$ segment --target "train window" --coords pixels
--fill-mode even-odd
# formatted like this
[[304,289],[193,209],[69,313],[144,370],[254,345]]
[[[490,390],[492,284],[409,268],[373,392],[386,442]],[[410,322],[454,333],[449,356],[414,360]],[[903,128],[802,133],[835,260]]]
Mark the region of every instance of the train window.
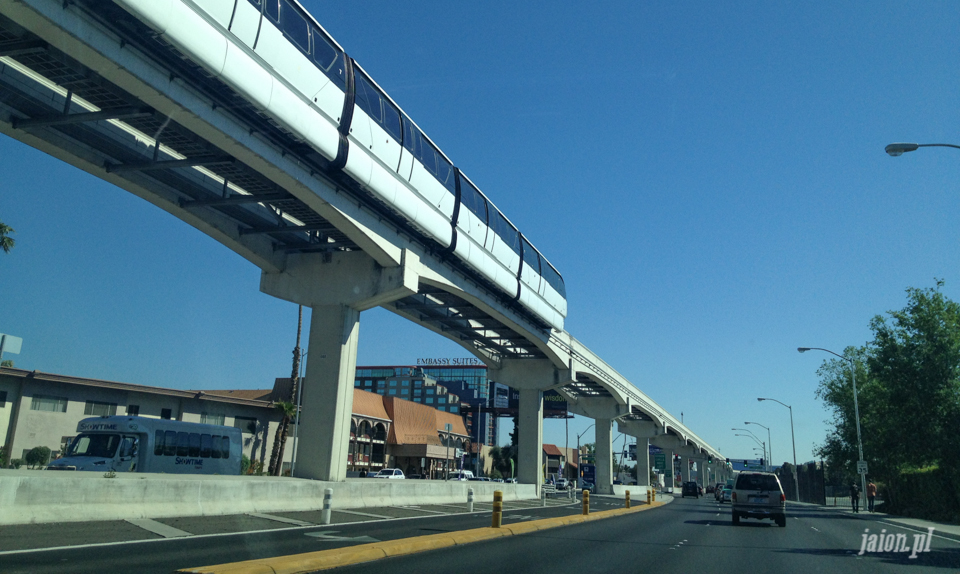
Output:
[[382,104],[384,116],[382,124],[385,130],[392,135],[396,142],[400,142],[402,138],[400,119],[400,114],[396,107],[386,99],[382,97]]
[[562,278],[549,262],[542,260],[542,265],[541,274],[546,280],[562,297],[566,298],[565,287]]
[[190,446],[189,433],[185,432],[177,432],[177,443],[176,456],[183,457],[189,456]]
[[201,449],[201,438],[199,433],[189,433],[189,452],[188,456],[193,457],[199,457]]
[[220,438],[222,438],[218,435],[212,436],[212,441],[211,458],[221,458],[221,453],[219,448]]
[[453,167],[441,154],[437,153],[438,170],[436,177],[452,194],[456,194],[456,185]]
[[160,430],[155,431],[155,442],[154,455],[160,456],[163,455],[164,443],[164,431]]
[[212,438],[210,434],[202,434],[201,439],[200,456],[203,458],[209,458],[211,455],[212,442]]
[[165,434],[164,450],[163,451],[164,456],[175,456],[177,449],[177,435],[176,431],[166,431]]
[[487,204],[486,200],[474,186],[465,178],[461,176],[461,204],[478,216],[485,224],[487,221]]
[[230,457],[230,441],[228,436],[223,436],[221,446],[221,456],[226,459]]
[[539,274],[540,272],[540,260],[539,255],[530,243],[524,238],[522,239],[523,245],[523,255],[524,265],[529,267]]
[[329,71],[334,62],[337,60],[337,51],[323,33],[316,28],[313,28],[313,37],[314,41],[313,50],[313,58],[318,67],[325,72]]
[[362,109],[370,118],[378,123],[382,123],[382,117],[381,104],[379,95],[372,85],[370,81],[358,70],[355,77],[356,91],[356,105]]
[[264,5],[264,13],[275,22],[279,22],[279,0],[265,0]]
[[494,208],[490,218],[490,224],[494,231],[517,255],[521,254],[519,239],[519,235],[517,231],[506,219],[498,209]]
[[419,158],[425,169],[433,175],[437,175],[437,154],[433,146],[418,131],[419,149]]
[[416,145],[418,140],[417,135],[417,129],[411,120],[404,114],[402,118],[404,129],[404,135],[403,146],[415,156],[417,156]]
[[309,29],[306,18],[287,0],[280,0],[281,4],[280,19],[280,27],[286,36],[305,53],[309,53]]

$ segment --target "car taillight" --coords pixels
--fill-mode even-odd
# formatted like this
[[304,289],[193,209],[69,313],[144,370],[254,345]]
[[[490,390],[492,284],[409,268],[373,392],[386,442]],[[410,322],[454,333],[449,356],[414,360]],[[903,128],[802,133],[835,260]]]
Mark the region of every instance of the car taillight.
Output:
[[736,500],[736,494],[734,491],[731,495],[731,499],[734,503]]
[[781,503],[785,502],[785,496],[782,492],[780,496],[780,501]]

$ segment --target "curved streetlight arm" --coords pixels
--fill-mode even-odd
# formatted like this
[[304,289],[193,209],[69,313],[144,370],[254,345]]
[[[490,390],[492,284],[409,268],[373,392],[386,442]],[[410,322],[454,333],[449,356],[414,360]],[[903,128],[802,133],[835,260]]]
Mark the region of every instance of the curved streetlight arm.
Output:
[[[774,401],[789,409],[791,425],[791,436],[793,452],[794,474],[795,483],[797,479],[796,462],[795,437],[794,430],[794,426],[792,414],[792,406],[784,403],[776,399],[770,398],[757,398],[758,402],[767,401]],[[799,502],[798,492],[797,494],[797,498]]]
[[960,149],[960,146],[952,144],[936,143],[928,144],[906,143],[890,143],[885,148],[885,152],[892,157],[897,157],[906,152],[914,151],[921,147],[947,147]]
[[765,449],[765,447],[764,443],[755,437],[751,435],[746,435],[737,433],[735,436],[745,437],[750,438],[755,441],[759,445]]
[[766,426],[759,423],[753,422],[746,422],[743,424],[748,425],[753,424],[761,427],[767,430],[768,434],[767,449],[767,453],[764,455],[767,457],[769,465],[772,467],[773,463],[772,462],[773,459],[772,454],[772,440],[770,430],[770,428]]
[[753,433],[749,429],[737,428],[733,428],[730,430],[735,431],[742,431],[750,433],[751,436],[759,441],[760,439]]

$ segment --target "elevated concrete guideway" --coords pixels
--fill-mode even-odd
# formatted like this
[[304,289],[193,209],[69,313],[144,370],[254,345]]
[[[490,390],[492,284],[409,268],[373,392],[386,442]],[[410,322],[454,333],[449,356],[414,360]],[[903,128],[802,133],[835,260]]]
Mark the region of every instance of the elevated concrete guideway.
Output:
[[612,425],[617,420],[623,432],[719,459],[719,453],[566,331],[551,330],[421,242],[407,224],[350,183],[342,173],[328,171],[322,158],[227,87],[187,60],[161,37],[106,0],[0,0],[0,131],[143,198],[224,244],[262,270],[261,291],[313,309],[303,404],[297,476],[336,481],[344,480],[360,314],[379,305],[458,343],[489,366],[491,379],[520,389],[520,481],[539,486],[542,444],[543,391],[553,389],[567,397],[572,413],[597,419],[598,491],[611,493]]

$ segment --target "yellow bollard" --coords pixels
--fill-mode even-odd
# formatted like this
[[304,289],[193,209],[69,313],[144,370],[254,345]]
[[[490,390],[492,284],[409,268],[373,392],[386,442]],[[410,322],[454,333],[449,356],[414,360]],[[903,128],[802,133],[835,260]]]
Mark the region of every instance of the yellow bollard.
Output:
[[582,515],[589,515],[589,503],[590,491],[586,489],[582,491]]
[[630,490],[627,490],[625,496],[625,506],[627,509],[631,508]]
[[502,523],[503,495],[502,491],[498,490],[494,492],[494,496],[492,520],[492,528],[500,528]]

